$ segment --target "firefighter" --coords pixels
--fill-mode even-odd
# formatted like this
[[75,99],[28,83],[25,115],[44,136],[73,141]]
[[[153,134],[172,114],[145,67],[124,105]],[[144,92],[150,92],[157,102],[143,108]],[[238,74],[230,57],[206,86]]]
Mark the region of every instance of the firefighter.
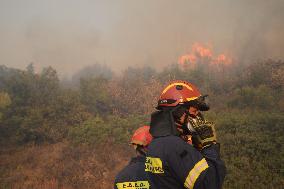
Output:
[[[220,159],[219,148],[216,138],[214,124],[204,119],[200,111],[205,111],[209,110],[209,106],[205,101],[206,96],[202,96],[197,88],[191,83],[184,81],[174,81],[165,87],[161,94],[158,102],[157,111],[151,115],[150,133],[152,134],[153,140],[148,148],[145,166],[145,170],[149,177],[151,186],[158,189],[217,189],[221,188],[225,175],[225,167],[224,162]],[[189,144],[188,136],[192,136],[192,141],[193,145]]]
[[149,180],[145,172],[145,158],[147,150],[147,148],[150,143],[152,139],[152,137],[150,133],[149,132],[150,127],[148,126],[142,126],[135,131],[131,139],[131,143],[135,149],[136,151],[136,157],[133,157],[129,163],[123,170],[119,172],[115,179],[114,188],[117,189],[150,189],[150,185],[148,180]]

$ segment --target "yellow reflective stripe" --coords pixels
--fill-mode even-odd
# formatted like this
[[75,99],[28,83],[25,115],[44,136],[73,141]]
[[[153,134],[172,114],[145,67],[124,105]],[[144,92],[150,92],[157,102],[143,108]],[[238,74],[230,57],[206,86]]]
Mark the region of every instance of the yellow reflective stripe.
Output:
[[195,165],[191,171],[189,173],[185,181],[184,186],[188,189],[193,189],[195,183],[197,179],[203,171],[209,167],[204,157],[202,160],[201,160],[197,163]]
[[177,85],[181,85],[187,88],[192,91],[194,90],[191,88],[191,87],[184,83],[175,83],[171,84],[164,89],[162,93],[163,94],[169,90],[169,88],[170,88]]
[[129,182],[117,183],[116,185],[118,189],[149,189],[150,187],[150,185],[148,181],[137,181],[135,182]]
[[186,98],[187,101],[189,101],[197,99],[199,97],[193,97],[189,98]]

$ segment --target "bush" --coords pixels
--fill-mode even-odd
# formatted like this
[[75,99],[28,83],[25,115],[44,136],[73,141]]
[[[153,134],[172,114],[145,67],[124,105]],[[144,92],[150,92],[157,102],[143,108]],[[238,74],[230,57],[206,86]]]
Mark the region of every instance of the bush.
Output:
[[94,144],[102,142],[104,142],[104,141],[108,135],[109,131],[109,127],[105,123],[99,116],[92,118],[82,123],[81,125],[71,128],[69,132],[68,137],[76,144],[84,143],[87,144]]
[[84,122],[80,125],[72,128],[69,131],[68,138],[75,144],[82,144],[93,145],[108,142],[118,143],[122,143],[127,144],[129,141],[132,134],[133,130],[143,125],[147,124],[145,121],[145,116],[132,116],[127,117],[123,118],[116,116],[109,116],[104,120],[98,116],[92,118]]
[[221,144],[221,152],[226,164],[228,173],[225,181],[224,188],[277,188],[282,185],[283,187],[284,177],[284,173],[283,168],[284,162],[283,158],[284,150],[282,146],[284,141],[283,134],[284,134],[284,130],[283,126],[284,118],[283,114],[279,113],[250,112],[231,111],[233,112],[222,112],[215,114],[210,114],[206,116],[216,122],[218,140]]
[[231,108],[237,108],[244,109],[242,108],[261,109],[274,109],[277,104],[276,103],[276,97],[273,93],[271,89],[266,86],[262,85],[257,88],[248,87],[244,87],[240,89],[236,89],[234,93],[231,95],[233,96],[230,101],[229,99],[228,106]]

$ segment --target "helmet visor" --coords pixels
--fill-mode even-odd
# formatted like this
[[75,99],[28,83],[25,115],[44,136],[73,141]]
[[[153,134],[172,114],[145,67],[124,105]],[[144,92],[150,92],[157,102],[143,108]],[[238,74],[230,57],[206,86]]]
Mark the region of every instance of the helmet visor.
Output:
[[205,95],[201,96],[194,100],[190,101],[186,103],[187,106],[191,106],[196,108],[200,111],[208,111],[210,109],[209,104],[209,102],[208,95]]

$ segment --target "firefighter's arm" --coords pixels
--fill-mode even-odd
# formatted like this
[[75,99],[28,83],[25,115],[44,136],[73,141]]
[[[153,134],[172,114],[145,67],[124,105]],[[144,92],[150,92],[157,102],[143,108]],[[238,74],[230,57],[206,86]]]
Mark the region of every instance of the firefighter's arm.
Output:
[[[208,147],[204,148],[201,152],[203,158],[195,164],[194,169],[190,170],[188,175],[185,181],[185,184],[189,183],[188,188],[209,189],[221,189],[225,177],[226,171],[225,165],[224,163],[220,158],[219,149],[219,145],[215,144],[213,144]],[[193,182],[191,181],[195,181],[193,186],[189,185]],[[200,174],[197,178],[194,176]]]
[[202,154],[205,158],[210,167],[212,167],[212,169],[207,173],[206,173],[204,181],[200,184],[204,185],[204,188],[211,188],[208,186],[206,186],[211,184],[210,181],[212,175],[216,176],[215,177],[216,185],[217,187],[215,188],[222,188],[222,184],[223,184],[226,173],[226,170],[225,163],[221,160],[220,155],[220,145],[218,144],[214,144],[206,148],[204,148],[201,152]]
[[[226,170],[224,162],[221,160],[220,155],[220,146],[217,142],[215,128],[215,124],[206,120],[202,119],[199,119],[199,120],[193,123],[193,128],[194,126],[195,133],[192,140],[193,140],[194,145],[201,153],[206,160],[210,168],[205,174],[205,178],[202,184],[204,185],[208,185],[213,179],[211,178],[213,174],[216,181],[216,187],[212,187],[215,188],[221,188],[225,176]],[[205,188],[210,188],[210,186],[206,186]]]
[[[186,188],[191,189],[195,188],[202,189],[211,189],[209,188],[215,189],[220,188],[221,184],[220,181],[223,181],[223,176],[222,172],[224,172],[224,165],[219,158],[218,154],[215,153],[215,149],[211,149],[211,147],[205,150],[204,155],[199,151],[192,146],[184,142],[176,149],[176,151],[169,157],[169,161],[170,168],[174,171],[175,175],[180,182]],[[205,157],[208,155],[209,158]]]

